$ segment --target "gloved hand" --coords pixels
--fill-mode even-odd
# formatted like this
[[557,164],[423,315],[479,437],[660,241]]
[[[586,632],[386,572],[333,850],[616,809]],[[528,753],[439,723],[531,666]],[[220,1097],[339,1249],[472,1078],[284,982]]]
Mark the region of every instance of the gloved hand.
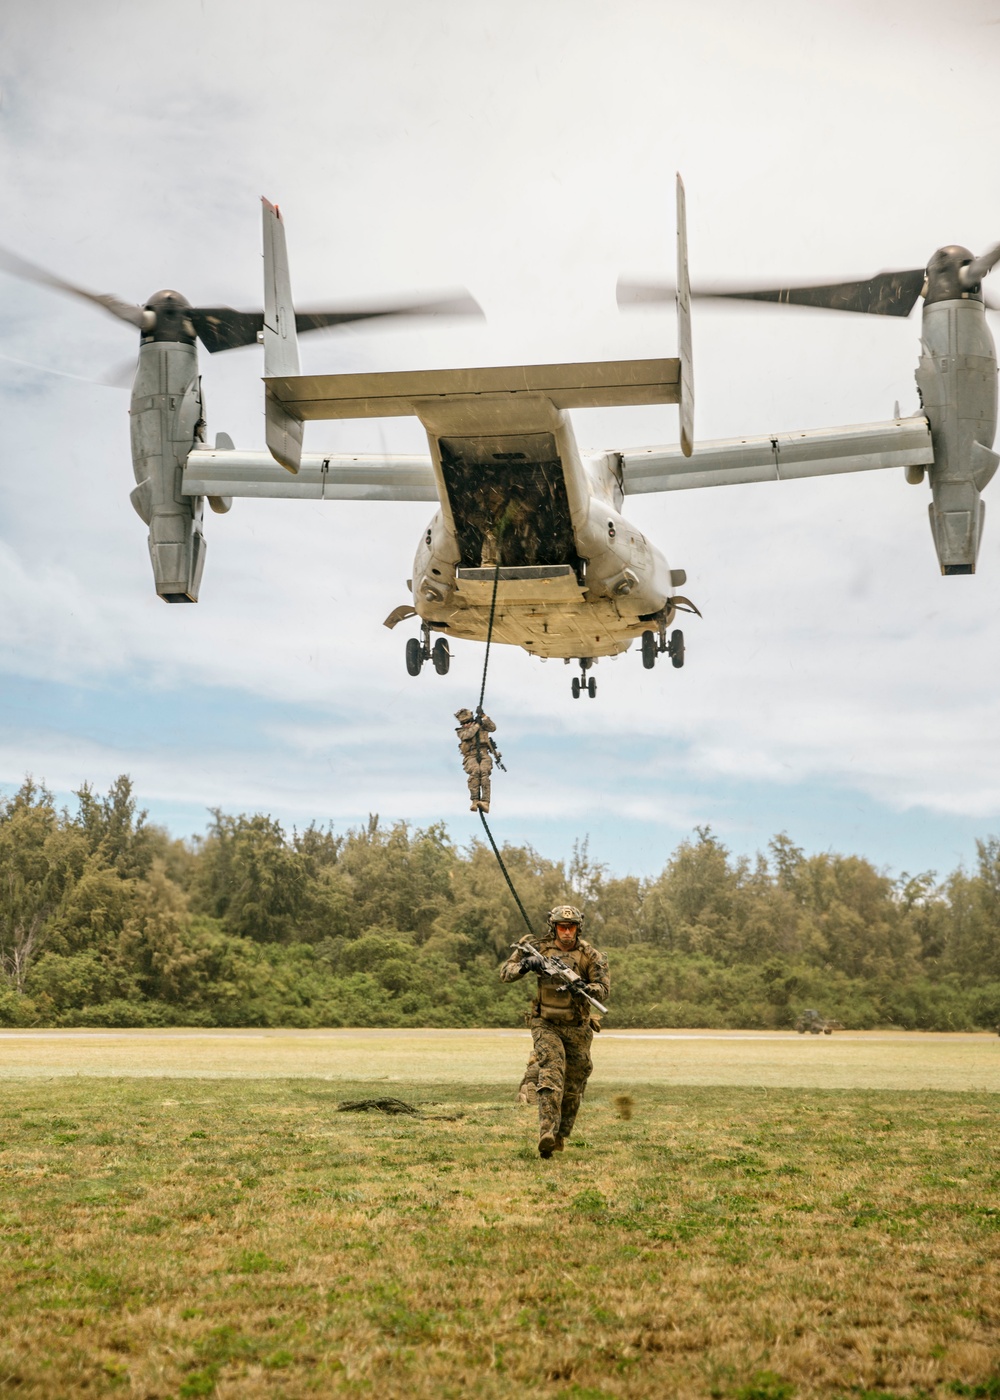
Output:
[[538,954],[522,954],[521,961],[521,966],[525,971],[538,974],[542,973],[544,969],[544,961]]

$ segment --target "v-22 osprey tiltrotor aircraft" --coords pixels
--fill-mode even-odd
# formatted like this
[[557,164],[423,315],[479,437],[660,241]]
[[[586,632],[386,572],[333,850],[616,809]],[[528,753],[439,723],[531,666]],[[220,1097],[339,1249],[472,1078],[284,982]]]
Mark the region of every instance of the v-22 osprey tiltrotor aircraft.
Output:
[[[593,661],[624,652],[639,638],[644,667],[665,653],[676,668],[684,665],[684,634],[672,626],[679,612],[698,610],[680,591],[687,579],[620,513],[626,495],[899,467],[913,485],[929,479],[931,532],[943,574],[973,574],[985,519],[980,494],[996,471],[997,365],[980,282],[1000,257],[1000,245],[981,258],[958,246],[939,248],[926,268],[884,273],[862,282],[776,289],[722,289],[692,293],[688,279],[683,185],[678,177],[677,286],[619,283],[619,303],[677,302],[678,358],[391,373],[301,375],[297,334],[369,316],[469,310],[467,299],[371,310],[296,312],[292,303],[284,227],[278,208],[263,200],[264,313],[192,306],[176,292],[159,292],[142,307],[85,291],[6,253],[0,267],[90,300],[139,328],[142,336],[130,407],[135,509],[147,525],[156,592],[167,602],[197,602],[205,558],[203,502],[224,514],[235,497],[429,501],[438,506],[417,547],[408,602],[390,613],[386,626],[419,618],[420,635],[406,641],[406,669],[417,676],[426,662],[447,673],[451,638],[486,641],[495,590],[493,638],[541,657],[580,661],[571,693],[596,695]],[[916,375],[922,411],[914,416],[855,426],[694,444],[690,303],[693,295],[720,296],[876,314],[907,315],[923,295],[922,353]],[[211,352],[262,341],[265,365],[266,452],[237,449],[224,433],[208,446],[196,340]],[[568,414],[575,408],[678,403],[681,446],[581,453]],[[303,428],[308,420],[415,415],[426,430],[430,456],[303,453]]]

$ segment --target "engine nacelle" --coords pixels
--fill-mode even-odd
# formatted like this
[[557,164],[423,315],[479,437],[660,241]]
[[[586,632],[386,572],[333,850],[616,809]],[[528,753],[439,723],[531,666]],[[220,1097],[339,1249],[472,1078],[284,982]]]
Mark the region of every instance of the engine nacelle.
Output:
[[994,475],[1000,458],[992,449],[997,423],[997,360],[981,299],[958,297],[926,301],[923,312],[922,353],[916,377],[924,411],[931,428],[934,462],[929,472],[933,501],[929,508],[932,534],[943,574],[974,574],[986,509],[979,495]]
[[130,407],[133,467],[137,485],[130,495],[133,506],[149,528],[149,549],[157,594],[169,603],[197,602],[206,549],[203,531],[204,499],[181,494],[183,467],[194,444],[204,439],[204,411],[195,345],[184,341],[156,339],[141,345]]

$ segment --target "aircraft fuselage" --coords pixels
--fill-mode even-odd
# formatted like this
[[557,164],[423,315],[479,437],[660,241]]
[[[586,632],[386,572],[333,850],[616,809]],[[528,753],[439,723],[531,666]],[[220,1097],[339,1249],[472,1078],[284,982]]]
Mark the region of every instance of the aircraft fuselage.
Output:
[[420,402],[416,409],[427,432],[441,507],[419,542],[412,579],[414,607],[427,625],[449,636],[483,641],[487,634],[496,567],[500,563],[493,637],[542,657],[596,657],[620,654],[651,625],[668,625],[673,616],[671,572],[662,554],[619,512],[622,496],[619,459],[614,452],[580,456],[568,415],[542,395],[520,396],[514,406],[508,396],[479,395]]

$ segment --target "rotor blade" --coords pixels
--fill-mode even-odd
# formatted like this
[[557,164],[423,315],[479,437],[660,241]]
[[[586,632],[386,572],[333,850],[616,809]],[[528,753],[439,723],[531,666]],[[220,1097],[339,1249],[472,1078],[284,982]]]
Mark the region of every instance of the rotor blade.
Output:
[[[482,317],[483,313],[477,302],[466,292],[455,292],[436,299],[419,302],[363,308],[317,308],[296,311],[296,329],[301,334],[377,318],[473,315]],[[186,312],[203,344],[212,353],[254,344],[263,328],[263,311],[244,311],[221,307],[190,307]]]
[[137,356],[133,355],[127,359],[112,366],[94,382],[103,386],[119,389],[130,389],[134,380],[138,364]]
[[924,268],[881,273],[862,281],[756,290],[748,289],[725,289],[700,291],[693,294],[702,297],[739,299],[806,306],[865,314],[886,315],[904,317],[910,314],[920,294],[925,278]]
[[371,319],[392,317],[403,318],[416,318],[438,316],[483,316],[482,308],[466,291],[454,291],[426,301],[372,307],[361,309],[324,309],[300,310],[295,313],[299,333],[328,328],[348,323]]
[[8,250],[0,248],[0,269],[13,276],[58,290],[98,305],[119,319],[141,328],[143,324],[143,308],[125,301],[113,295],[93,293],[53,274]]
[[[80,383],[118,389],[124,389],[130,387],[136,368],[136,360],[134,356],[129,359],[127,363],[116,367],[106,375],[99,377],[84,376],[42,365],[0,352],[0,360],[35,372],[71,380]],[[128,377],[124,378],[126,370]]]
[[263,327],[263,311],[241,312],[228,307],[185,307],[185,313],[194,326],[197,335],[210,353],[256,344]]
[[[881,273],[863,281],[770,289],[730,288],[692,289],[692,296],[701,299],[736,299],[798,305],[868,314],[908,316],[920,295],[925,275],[923,268]],[[641,283],[620,279],[618,286],[619,306],[663,303],[674,300],[674,287],[664,283]]]
[[980,283],[1000,259],[1000,244],[997,244],[986,253],[976,258],[970,263],[961,269],[960,276],[963,286],[969,288]]

